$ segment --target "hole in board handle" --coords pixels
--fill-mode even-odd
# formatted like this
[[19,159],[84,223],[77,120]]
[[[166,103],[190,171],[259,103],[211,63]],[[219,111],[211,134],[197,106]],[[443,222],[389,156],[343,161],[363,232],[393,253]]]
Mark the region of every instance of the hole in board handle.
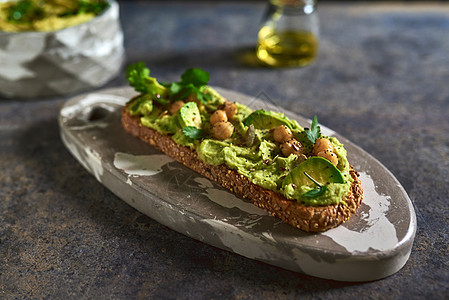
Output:
[[110,113],[111,112],[107,109],[101,106],[97,106],[93,108],[92,109],[89,113],[88,112],[87,119],[89,122],[93,122],[101,120],[107,117]]

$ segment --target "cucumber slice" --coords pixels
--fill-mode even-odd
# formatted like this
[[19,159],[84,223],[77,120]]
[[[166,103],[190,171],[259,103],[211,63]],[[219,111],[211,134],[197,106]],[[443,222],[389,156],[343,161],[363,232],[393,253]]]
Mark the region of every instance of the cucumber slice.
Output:
[[197,128],[201,128],[201,118],[199,110],[197,104],[194,102],[186,102],[188,103],[184,104],[178,112],[178,121],[182,128],[188,126],[192,126]]
[[257,110],[250,114],[243,122],[247,126],[253,124],[256,129],[269,129],[277,127],[281,125],[285,125],[292,129],[293,127],[290,121],[280,113],[277,113],[269,111],[261,110]]
[[294,184],[299,187],[300,186],[307,186],[316,187],[316,184],[305,175],[304,172],[308,174],[319,183],[324,186],[329,183],[343,183],[345,182],[344,178],[342,174],[332,163],[325,159],[321,157],[311,157],[293,169],[284,179],[282,183],[282,188],[289,184]]

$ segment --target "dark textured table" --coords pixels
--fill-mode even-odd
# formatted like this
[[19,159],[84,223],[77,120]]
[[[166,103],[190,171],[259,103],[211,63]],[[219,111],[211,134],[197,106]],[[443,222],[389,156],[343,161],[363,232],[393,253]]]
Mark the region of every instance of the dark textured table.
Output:
[[[211,84],[264,98],[307,117],[317,114],[321,122],[356,143],[381,161],[398,179],[408,193],[416,209],[418,230],[409,262],[395,275],[379,281],[363,283],[345,283],[313,278],[254,261],[210,246],[179,234],[159,224],[130,207],[106,189],[71,156],[60,140],[57,119],[60,108],[67,98],[20,100],[0,99],[0,298],[216,298],[259,299],[264,298],[365,298],[442,299],[449,296],[449,208],[449,35],[449,5],[437,4],[322,4],[319,9],[321,24],[320,52],[318,60],[311,66],[300,69],[267,69],[254,64],[253,48],[264,4],[249,2],[212,2],[166,3],[121,1],[121,9],[128,63],[144,60],[155,76],[168,81],[177,80],[185,68],[196,66],[211,72]],[[122,75],[106,86],[112,87],[126,84]]]

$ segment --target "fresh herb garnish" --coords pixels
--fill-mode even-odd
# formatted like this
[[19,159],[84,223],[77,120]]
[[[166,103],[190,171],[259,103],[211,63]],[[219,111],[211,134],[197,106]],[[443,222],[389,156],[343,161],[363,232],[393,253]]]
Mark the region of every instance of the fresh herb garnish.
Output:
[[211,94],[203,93],[204,89],[208,82],[210,77],[209,73],[198,68],[189,68],[182,74],[180,82],[173,82],[170,87],[170,95],[178,97],[176,98],[184,99],[190,96],[194,97],[206,105],[211,99]]
[[306,135],[308,139],[311,143],[315,143],[317,139],[321,137],[321,135],[320,126],[318,125],[317,116],[315,115],[312,121],[311,127],[310,129],[306,128],[305,129]]
[[128,80],[130,85],[138,92],[145,94],[150,94],[154,100],[164,105],[169,104],[168,100],[163,98],[168,91],[167,87],[165,87],[158,82],[155,77],[150,77],[150,70],[146,67],[144,62],[139,62],[134,64],[129,65],[126,70],[126,77]]
[[92,1],[80,0],[79,2],[79,6],[78,13],[92,13],[96,15],[98,15],[104,10],[109,7],[109,3],[105,1]]
[[194,126],[186,126],[182,128],[182,131],[186,137],[193,139],[200,139],[206,136],[206,132],[205,131]]
[[194,86],[199,88],[207,84],[209,81],[210,76],[209,73],[198,68],[190,68],[185,71],[181,76],[181,82],[184,84],[191,84]]
[[131,86],[138,92],[145,94],[152,94],[154,99],[162,104],[168,104],[167,100],[163,99],[164,96],[169,96],[173,99],[187,99],[192,96],[206,105],[212,98],[210,94],[203,92],[209,80],[209,73],[197,68],[191,68],[187,70],[182,74],[180,82],[174,82],[170,84],[166,83],[162,84],[157,81],[156,78],[150,77],[150,70],[146,67],[144,62],[138,62],[127,67],[126,76]]
[[150,71],[147,67],[146,69],[145,63],[141,62],[137,62],[139,63],[129,65],[126,70],[126,78],[128,79],[129,83],[137,92],[146,93],[148,92],[148,88],[146,82],[149,77]]
[[322,185],[313,178],[306,172],[304,172],[304,175],[307,177],[319,187],[316,189],[311,190],[303,194],[303,196],[310,198],[318,197],[319,196],[323,194],[326,190],[326,186],[324,186]]
[[60,17],[67,17],[76,15],[84,13],[94,13],[92,14],[98,15],[107,8],[109,7],[109,3],[105,1],[99,0],[79,0],[75,8],[71,10],[69,10],[58,15]]
[[33,1],[29,0],[20,0],[16,4],[9,7],[8,12],[7,18],[9,22],[14,23],[29,23],[33,21],[33,20],[37,20],[42,18],[44,13],[42,9],[36,5]]

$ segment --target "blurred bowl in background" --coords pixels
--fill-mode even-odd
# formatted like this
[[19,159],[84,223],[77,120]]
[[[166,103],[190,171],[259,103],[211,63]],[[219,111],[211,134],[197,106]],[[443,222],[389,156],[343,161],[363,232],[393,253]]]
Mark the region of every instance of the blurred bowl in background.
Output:
[[45,96],[57,96],[64,95],[101,86],[116,76],[121,69],[124,59],[123,34],[119,19],[119,4],[114,0],[108,0],[110,6],[103,12],[88,22],[56,31],[44,32],[29,31],[25,32],[6,32],[0,31],[0,95],[10,98],[29,98]]

